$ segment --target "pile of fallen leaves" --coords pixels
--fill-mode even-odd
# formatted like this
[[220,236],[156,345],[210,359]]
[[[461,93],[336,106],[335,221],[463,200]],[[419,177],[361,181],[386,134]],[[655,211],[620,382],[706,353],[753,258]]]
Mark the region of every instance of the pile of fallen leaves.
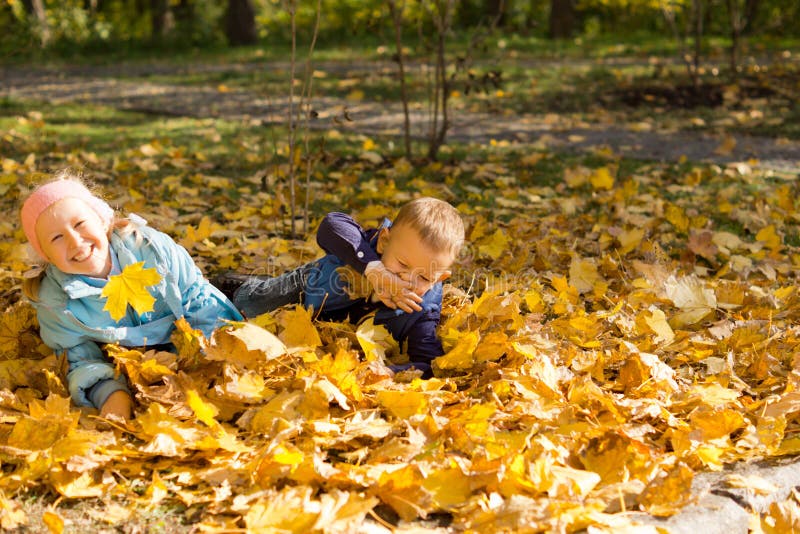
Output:
[[[368,321],[358,325],[315,321],[310,311],[291,307],[219,329],[209,340],[182,322],[173,337],[176,352],[108,347],[108,354],[128,377],[136,395],[137,417],[124,426],[99,420],[94,411],[71,406],[64,384],[65,363],[40,343],[32,309],[19,298],[19,279],[29,265],[15,210],[37,168],[36,160],[1,162],[0,291],[4,299],[0,335],[0,523],[10,529],[28,521],[12,496],[27,491],[51,490],[68,499],[102,498],[100,519],[114,525],[140,510],[167,504],[180,506],[200,530],[246,529],[281,532],[351,532],[362,522],[395,523],[442,517],[457,531],[618,531],[636,522],[635,510],[668,517],[689,502],[693,474],[739,461],[797,453],[800,405],[798,254],[798,186],[793,178],[766,173],[745,162],[727,167],[652,166],[624,176],[613,153],[598,167],[570,166],[557,186],[537,186],[535,166],[551,155],[539,153],[415,169],[404,160],[376,164],[373,156],[311,180],[312,193],[369,224],[417,194],[435,195],[455,203],[468,223],[469,244],[445,296],[441,334],[447,353],[435,362],[436,378],[424,382],[411,374],[392,376],[385,364],[403,358],[385,331]],[[93,160],[104,192],[123,213],[135,212],[182,243],[205,270],[280,273],[320,254],[313,240],[286,239],[285,181],[277,178],[261,193],[259,177],[239,180],[205,174],[200,161],[155,142],[131,153],[125,167]],[[796,521],[797,502],[790,501],[757,518],[765,531]],[[173,174],[153,181],[146,173],[151,168],[174,168]],[[44,519],[57,530],[60,519],[56,508]],[[369,170],[372,180],[355,180]]]

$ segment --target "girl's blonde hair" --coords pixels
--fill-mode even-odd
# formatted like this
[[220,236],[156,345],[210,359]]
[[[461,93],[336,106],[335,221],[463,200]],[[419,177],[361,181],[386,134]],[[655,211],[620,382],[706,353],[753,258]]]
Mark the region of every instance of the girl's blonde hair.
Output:
[[[83,172],[79,170],[71,168],[67,168],[58,171],[53,175],[51,179],[40,184],[28,197],[34,194],[39,188],[58,181],[65,180],[69,180],[76,183],[85,188],[100,201],[104,203],[101,197],[95,190],[96,189],[88,184]],[[42,280],[46,274],[46,267],[48,262],[37,253],[40,270],[33,276],[24,278],[22,286],[23,294],[29,299],[37,302]],[[141,235],[138,231],[138,225],[129,219],[119,218],[113,211],[109,225],[108,234],[109,239],[114,231],[123,238],[134,233],[138,243],[141,239]]]

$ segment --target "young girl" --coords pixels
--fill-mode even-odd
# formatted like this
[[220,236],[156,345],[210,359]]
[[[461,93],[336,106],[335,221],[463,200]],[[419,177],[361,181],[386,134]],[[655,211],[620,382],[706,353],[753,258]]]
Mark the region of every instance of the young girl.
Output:
[[[101,353],[100,344],[117,343],[124,346],[151,346],[169,343],[175,320],[182,317],[208,337],[225,319],[241,320],[242,316],[226,297],[205,279],[185,249],[165,234],[128,219],[116,219],[110,206],[87,189],[72,171],[61,171],[54,180],[35,189],[23,204],[20,215],[24,232],[33,249],[47,265],[38,278],[26,279],[23,289],[37,311],[42,340],[57,353],[66,353],[69,364],[68,383],[70,393],[76,404],[99,408],[101,416],[115,415],[127,419],[132,415],[132,397],[124,378],[116,376],[114,365]],[[117,322],[103,309],[107,301],[101,294],[110,276],[118,274],[128,265],[142,261],[145,268],[155,268],[162,278],[158,284],[147,289],[155,299],[154,310],[140,315],[128,305],[127,314]]]

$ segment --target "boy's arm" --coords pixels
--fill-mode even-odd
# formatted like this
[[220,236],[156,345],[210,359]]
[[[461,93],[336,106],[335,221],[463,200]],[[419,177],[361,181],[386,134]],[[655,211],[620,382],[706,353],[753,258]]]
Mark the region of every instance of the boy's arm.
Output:
[[337,212],[330,212],[322,221],[317,232],[317,242],[324,251],[337,257],[347,265],[366,277],[378,299],[386,306],[393,309],[399,308],[407,312],[417,311],[421,309],[416,302],[420,299],[409,292],[411,285],[386,269],[379,256],[370,243],[367,232],[349,215]]
[[359,224],[351,217],[343,213],[330,212],[322,221],[317,232],[317,243],[327,254],[332,254],[354,269],[360,274],[363,274],[369,262],[380,261],[380,257],[370,244],[367,234]]

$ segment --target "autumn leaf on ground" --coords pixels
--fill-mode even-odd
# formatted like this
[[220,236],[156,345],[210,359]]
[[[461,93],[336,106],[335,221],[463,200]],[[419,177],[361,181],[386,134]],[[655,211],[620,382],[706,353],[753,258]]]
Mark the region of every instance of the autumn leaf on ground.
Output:
[[685,465],[678,464],[663,476],[655,479],[648,485],[640,496],[639,503],[647,512],[659,517],[666,517],[676,514],[691,498],[691,484],[694,477],[693,471]]
[[107,302],[103,309],[107,311],[115,321],[119,321],[126,313],[128,304],[140,315],[152,310],[155,299],[145,288],[158,284],[161,280],[160,274],[153,268],[144,268],[144,261],[126,266],[119,275],[112,275],[102,291],[102,296],[107,297]]
[[51,534],[61,534],[64,529],[64,519],[53,511],[46,511],[43,515],[42,519]]
[[414,415],[424,413],[428,406],[428,402],[425,394],[417,391],[399,391],[383,390],[378,392],[376,399],[377,403],[384,408],[395,417],[405,420]]
[[577,289],[580,295],[592,291],[597,283],[602,282],[602,278],[599,274],[595,262],[590,259],[580,258],[574,255],[570,264],[569,275],[569,284]]
[[28,519],[26,514],[19,503],[13,500],[6,498],[2,491],[0,494],[0,527],[9,530],[13,530],[28,524]]
[[714,263],[719,250],[713,241],[714,234],[708,230],[694,231],[693,229],[690,233],[687,245],[690,250],[695,254],[704,258]]
[[777,491],[778,487],[771,482],[757,475],[744,475],[736,473],[732,473],[725,478],[724,482],[728,487],[748,489],[757,495],[768,495]]
[[385,361],[389,357],[399,355],[399,346],[384,325],[374,325],[374,317],[369,317],[359,325],[356,334],[357,338],[367,361]]
[[287,352],[287,346],[272,333],[251,323],[233,323],[215,331],[207,351],[207,359],[241,364],[247,367],[278,358]]
[[187,402],[197,418],[209,427],[216,427],[218,424],[215,419],[219,412],[217,407],[201,398],[196,391],[192,389],[186,390]]
[[11,360],[20,357],[31,357],[35,355],[30,353],[42,344],[36,332],[37,327],[35,310],[29,305],[20,303],[4,311],[0,316],[0,360]]
[[664,215],[667,221],[672,224],[679,233],[685,233],[688,231],[690,223],[689,219],[686,214],[684,209],[674,204],[668,204],[665,209]]
[[615,237],[620,244],[619,253],[624,256],[638,247],[645,235],[644,229],[639,228],[634,228],[630,230],[622,232]]
[[609,190],[613,188],[614,181],[614,177],[608,167],[601,167],[594,170],[589,178],[594,189],[605,189]]
[[737,139],[731,135],[726,135],[724,139],[720,145],[713,152],[718,155],[725,156],[730,155],[734,149],[737,145]]
[[640,319],[643,324],[640,328],[641,333],[651,332],[655,334],[654,344],[665,343],[671,343],[675,337],[675,333],[668,323],[666,316],[663,311],[652,305],[649,309],[643,311],[637,320],[637,324],[640,324]]
[[717,303],[714,291],[697,278],[687,277],[677,278],[672,276],[664,283],[664,290],[666,295],[681,312],[672,317],[673,327],[680,327],[697,323],[714,313]]
[[186,235],[180,240],[180,244],[189,250],[199,242],[201,242],[218,232],[224,230],[223,226],[212,222],[208,216],[204,216],[198,224],[196,228],[188,224],[185,229]]
[[776,251],[780,250],[782,243],[781,237],[776,232],[774,225],[770,225],[763,228],[757,233],[756,238],[757,241],[764,243],[765,246],[771,250]]
[[202,331],[193,328],[183,316],[174,322],[175,329],[171,335],[170,340],[175,346],[181,364],[184,365],[194,364],[198,362],[207,348],[209,343]]
[[478,332],[473,331],[464,333],[458,340],[455,346],[445,354],[437,358],[433,362],[433,368],[439,370],[447,370],[464,371],[470,369],[474,364],[474,354],[480,340],[480,336]]
[[775,502],[770,505],[767,513],[762,516],[760,526],[764,534],[777,534],[792,533],[800,531],[800,506],[798,506],[796,489],[790,498],[782,502]]
[[320,346],[322,343],[318,332],[312,321],[313,310],[297,305],[294,309],[286,310],[282,310],[279,314],[277,319],[279,324],[283,327],[279,334],[280,340],[290,348],[314,348]]
[[508,248],[509,239],[502,230],[498,228],[491,236],[487,236],[482,239],[479,244],[478,247],[479,252],[488,256],[493,259],[498,259]]

